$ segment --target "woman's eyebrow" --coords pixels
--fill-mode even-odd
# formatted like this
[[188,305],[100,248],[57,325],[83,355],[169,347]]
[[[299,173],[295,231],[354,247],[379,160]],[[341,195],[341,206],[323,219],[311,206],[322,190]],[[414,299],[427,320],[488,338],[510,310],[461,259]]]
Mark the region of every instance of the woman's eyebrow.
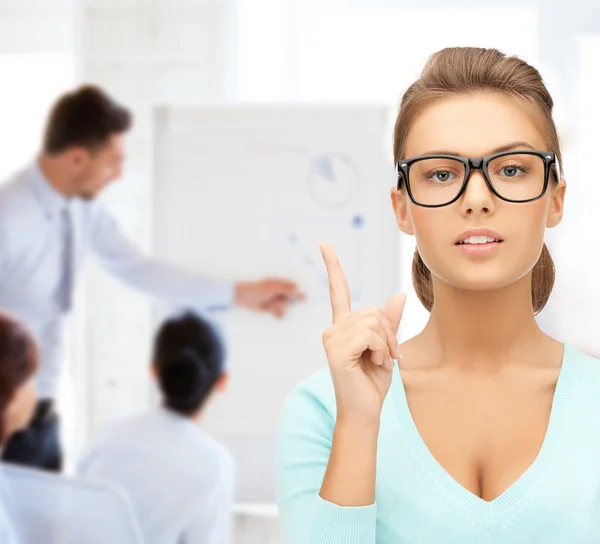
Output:
[[[536,150],[532,145],[526,142],[513,142],[491,150],[489,154],[493,154],[500,153],[513,150],[526,148],[532,150]],[[424,153],[421,155],[445,155],[464,156],[456,151],[442,150],[432,150]]]

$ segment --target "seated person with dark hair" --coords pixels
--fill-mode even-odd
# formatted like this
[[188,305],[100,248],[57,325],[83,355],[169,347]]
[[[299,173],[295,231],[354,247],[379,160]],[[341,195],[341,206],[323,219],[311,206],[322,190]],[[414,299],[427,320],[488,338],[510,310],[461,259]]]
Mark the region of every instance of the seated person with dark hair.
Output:
[[[34,379],[38,366],[39,353],[37,345],[30,331],[15,319],[6,313],[0,312],[0,452],[13,434],[26,427],[34,414],[37,397],[34,385]],[[14,527],[14,520],[10,519],[10,498],[0,475],[0,544],[11,544],[19,542]],[[41,413],[36,417],[42,417]]]
[[86,477],[119,485],[129,494],[146,542],[160,544],[225,544],[229,541],[234,474],[234,464],[230,453],[221,445],[201,431],[197,425],[204,408],[213,393],[224,389],[227,381],[224,365],[225,353],[223,344],[212,326],[194,314],[186,313],[168,320],[160,327],[155,340],[152,369],[162,394],[162,406],[152,412],[123,420],[109,426],[98,438],[80,462],[79,473]]

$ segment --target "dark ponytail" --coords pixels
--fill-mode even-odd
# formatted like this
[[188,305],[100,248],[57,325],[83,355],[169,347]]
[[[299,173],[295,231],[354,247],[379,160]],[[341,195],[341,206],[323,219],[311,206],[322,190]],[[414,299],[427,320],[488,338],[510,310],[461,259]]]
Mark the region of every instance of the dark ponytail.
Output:
[[156,368],[159,386],[163,395],[165,407],[183,415],[191,416],[199,410],[222,374],[225,355],[223,344],[213,327],[207,321],[192,313],[186,313],[181,316],[169,319],[160,328],[155,339],[154,354],[154,364]]

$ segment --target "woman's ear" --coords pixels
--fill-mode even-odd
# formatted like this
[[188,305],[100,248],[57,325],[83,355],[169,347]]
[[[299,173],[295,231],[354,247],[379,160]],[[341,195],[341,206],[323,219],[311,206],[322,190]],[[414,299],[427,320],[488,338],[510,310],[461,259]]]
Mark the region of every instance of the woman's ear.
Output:
[[561,178],[559,182],[550,192],[550,204],[548,210],[546,226],[548,229],[556,226],[561,222],[564,209],[564,203],[566,188],[566,182],[564,178]]
[[408,201],[408,196],[404,190],[393,187],[391,191],[391,199],[398,227],[404,234],[410,235],[414,234]]
[[158,381],[158,372],[155,364],[153,363],[152,363],[149,368],[149,373],[151,377],[154,381]]

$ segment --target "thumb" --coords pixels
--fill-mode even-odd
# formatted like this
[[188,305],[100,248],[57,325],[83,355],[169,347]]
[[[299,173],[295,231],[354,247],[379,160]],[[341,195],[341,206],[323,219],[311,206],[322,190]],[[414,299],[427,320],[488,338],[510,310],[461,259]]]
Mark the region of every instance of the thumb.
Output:
[[406,300],[406,294],[400,293],[392,296],[387,302],[383,309],[383,313],[389,321],[395,333],[396,331],[397,333],[403,312]]

